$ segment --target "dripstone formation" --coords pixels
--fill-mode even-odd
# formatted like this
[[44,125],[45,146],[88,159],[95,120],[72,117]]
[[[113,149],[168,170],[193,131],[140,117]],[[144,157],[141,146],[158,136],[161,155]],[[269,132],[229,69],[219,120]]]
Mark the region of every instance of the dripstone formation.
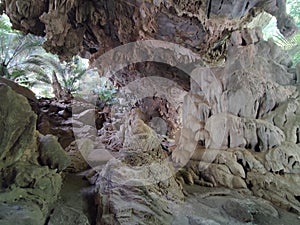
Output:
[[[217,1],[151,0],[140,1],[52,0],[47,1],[27,0],[4,0],[3,4],[4,12],[8,14],[14,27],[25,32],[46,37],[45,49],[60,56],[63,61],[77,54],[89,58],[91,63],[98,68],[101,75],[109,77],[120,90],[122,100],[132,97],[127,105],[120,103],[112,113],[112,119],[99,126],[100,137],[92,139],[97,148],[93,150],[96,155],[100,145],[114,155],[109,161],[97,168],[98,174],[89,180],[96,186],[97,224],[263,224],[267,221],[277,224],[290,224],[298,220],[294,214],[300,214],[300,130],[299,65],[293,65],[291,57],[271,40],[264,40],[261,29],[247,25],[261,13],[268,13],[276,17],[278,30],[287,38],[297,32],[293,19],[286,13],[286,0],[243,0]],[[56,157],[59,151],[48,152],[49,148],[32,148],[31,161],[25,163],[26,148],[37,140],[47,143],[56,143],[52,136],[37,137],[34,131],[35,116],[26,110],[27,120],[15,121],[21,128],[17,131],[30,130],[23,134],[15,133],[9,128],[10,135],[1,136],[1,163],[8,171],[21,170],[24,164],[37,167],[49,182],[60,182],[58,172],[66,166],[65,161]],[[15,188],[30,188],[33,183],[5,174],[1,169],[1,176]],[[50,160],[36,162],[32,157],[37,154]],[[19,146],[12,143],[16,136],[24,139]],[[69,139],[67,151],[75,154]],[[6,93],[12,91],[3,84],[0,88]],[[1,114],[3,120],[12,113]],[[9,208],[13,203],[9,202],[2,207]],[[108,52],[121,46],[125,47],[117,51]],[[285,221],[287,215],[295,221]],[[83,119],[88,113],[77,115]],[[156,121],[164,121],[163,127]],[[137,41],[136,45],[125,45]],[[186,186],[185,183],[200,185]],[[55,195],[59,190],[53,189]],[[80,138],[91,138],[87,135]],[[77,129],[83,129],[77,124]]]

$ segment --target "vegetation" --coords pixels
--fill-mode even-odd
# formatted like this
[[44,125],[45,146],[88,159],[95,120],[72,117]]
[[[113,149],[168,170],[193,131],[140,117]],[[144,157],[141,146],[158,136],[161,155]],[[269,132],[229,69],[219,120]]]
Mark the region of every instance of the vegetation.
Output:
[[116,102],[117,92],[115,88],[110,81],[106,78],[102,78],[100,79],[97,73],[93,73],[91,70],[90,72],[86,73],[79,83],[79,88],[77,91],[77,95],[84,98],[86,100],[90,102],[95,103],[99,106],[103,105],[110,105],[115,103]]
[[62,87],[65,92],[70,94],[74,94],[78,88],[78,80],[82,78],[82,77],[88,70],[87,68],[79,58],[80,57],[74,57],[71,61],[67,62],[63,62],[63,63],[59,61],[58,57],[46,53],[41,55],[31,55],[28,59],[23,62],[23,67],[26,72],[27,76],[27,80],[29,80],[32,85],[53,85],[54,80],[58,80]]
[[24,36],[19,32],[12,30],[8,19],[6,16],[2,15],[0,19],[0,76],[7,78],[7,79],[16,80],[24,76],[25,72],[21,66],[22,62],[34,52],[39,51],[37,50],[42,50],[42,44],[43,40],[40,38],[32,35],[28,35]]
[[[289,14],[293,17],[299,29],[299,31],[297,34],[290,38],[285,38],[279,31],[276,26],[276,19],[272,17],[269,21],[268,25],[263,22],[259,24],[264,28],[263,30],[265,39],[267,39],[272,38],[277,45],[278,45],[288,52],[292,57],[294,66],[300,61],[300,1],[298,0],[287,0],[287,10]],[[265,18],[263,21],[267,20],[266,16]]]
[[82,89],[80,80],[93,74],[97,76],[98,79],[89,84],[90,86],[84,88],[92,90],[102,102],[109,104],[113,102],[115,94],[115,90],[108,80],[99,78],[97,71],[93,69],[89,69],[87,64],[78,55],[68,62],[61,62],[57,56],[46,52],[42,47],[44,40],[42,37],[38,37],[31,35],[24,36],[19,31],[12,30],[9,18],[5,15],[1,15],[0,20],[0,76],[17,82],[22,85],[29,87],[35,91],[39,97],[52,97],[52,91],[57,99],[61,97],[59,93],[62,91],[71,95],[80,95],[81,89]]
[[289,14],[292,15],[298,27],[300,28],[300,1],[298,0],[287,0],[287,3]]

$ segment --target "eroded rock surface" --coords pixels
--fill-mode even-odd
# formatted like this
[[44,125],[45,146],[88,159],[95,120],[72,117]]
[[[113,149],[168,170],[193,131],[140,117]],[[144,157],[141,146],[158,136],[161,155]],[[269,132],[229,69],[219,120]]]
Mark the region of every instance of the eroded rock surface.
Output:
[[286,36],[293,34],[297,29],[291,17],[286,14],[285,0],[277,0],[265,1],[261,0],[241,1],[196,1],[192,3],[184,0],[178,1],[165,0],[161,1],[133,1],[129,2],[119,1],[105,1],[101,2],[92,0],[86,1],[57,0],[45,1],[29,0],[25,1],[17,0],[4,0],[4,10],[10,17],[14,27],[26,33],[30,32],[37,35],[46,35],[47,39],[44,46],[48,50],[58,54],[63,58],[69,58],[79,52],[83,54],[95,54],[96,57],[106,51],[116,46],[138,40],[153,39],[174,42],[207,56],[210,61],[212,56],[223,55],[216,52],[217,46],[227,35],[253,19],[256,15],[262,11],[268,12],[277,18],[277,24],[280,31]]
[[[0,187],[1,191],[0,196],[1,202],[0,206],[2,214],[0,220],[1,224],[15,224],[17,215],[19,224],[40,224],[46,221],[46,216],[48,212],[48,204],[54,202],[59,194],[62,181],[61,174],[58,172],[67,167],[68,160],[59,144],[55,138],[47,137],[38,134],[36,130],[36,121],[37,117],[31,108],[26,98],[16,93],[9,87],[4,84],[0,83],[0,97],[1,101],[0,112],[1,110],[0,123],[1,128],[0,137],[0,163],[1,167],[0,174]],[[51,144],[44,139],[51,140]],[[41,157],[44,163],[39,162]],[[46,151],[41,153],[39,150]]]
[[[126,133],[120,156],[109,161],[100,173],[97,183],[98,188],[99,202],[98,212],[100,212],[97,224],[133,224],[137,223],[144,224],[155,224],[170,223],[172,220],[172,205],[183,200],[183,194],[180,186],[176,181],[174,176],[174,171],[167,159],[167,155],[161,147],[160,142],[155,132],[133,113],[129,117],[126,123],[125,133]],[[130,199],[137,199],[134,201],[127,201]]]
[[[260,222],[255,216],[262,212],[276,221],[279,217],[274,207],[252,197],[250,202],[242,201],[243,197],[222,199],[218,195],[200,200],[210,205],[209,210],[219,208],[207,217],[190,213],[195,207],[206,207],[189,198],[186,203],[190,211],[183,211],[182,183],[197,184],[248,190],[255,195],[293,212],[300,213],[299,190],[299,63],[294,74],[290,57],[271,41],[264,41],[260,29],[247,29],[247,24],[261,12],[266,12],[276,17],[279,30],[286,37],[296,32],[294,21],[286,13],[285,0],[272,0],[192,1],[151,0],[147,1],[82,1],[62,0],[36,1],[4,0],[4,7],[15,28],[23,31],[46,36],[47,40],[44,46],[47,50],[60,55],[61,59],[67,59],[79,52],[97,66],[102,75],[113,73],[110,77],[118,87],[126,86],[136,79],[145,78],[137,87],[128,90],[143,97],[129,107],[138,105],[146,115],[144,119],[134,117],[125,121],[120,119],[104,125],[99,140],[104,141],[104,149],[116,152],[117,157],[109,160],[109,156],[102,161],[109,161],[102,170],[98,182],[99,212],[97,220],[98,224],[132,224],[136,223],[167,224],[240,224]],[[173,137],[175,141],[164,145],[175,163],[183,166],[175,180],[173,167],[167,163],[168,157],[160,145],[162,141],[147,124],[157,128],[153,116],[167,121],[165,134]],[[159,93],[160,89],[148,81],[151,76],[162,77],[176,82],[182,89],[178,90],[168,89],[163,81],[161,89],[175,101],[168,101],[155,94],[148,96],[142,95],[144,86]],[[97,133],[91,126],[76,122],[80,138],[90,138]],[[138,40],[149,40],[144,42],[138,42],[136,46],[128,45],[104,59],[99,56],[114,48]],[[84,121],[94,113],[89,110],[77,112],[79,121]],[[68,119],[68,109],[60,106],[53,109]],[[9,166],[19,159],[2,157],[2,165]],[[20,146],[14,154],[19,157],[24,148]],[[149,186],[145,185],[149,180],[149,174],[155,175]],[[6,145],[10,146],[10,139],[6,139]],[[71,138],[64,147],[75,140]],[[98,150],[92,154],[99,156]],[[215,215],[222,215],[215,220]],[[101,160],[94,160],[96,164]]]
[[[299,208],[300,204],[298,200],[299,192],[298,182],[299,178],[299,144],[298,133],[299,93],[295,84],[296,74],[288,72],[292,64],[281,50],[272,43],[262,40],[256,30],[246,30],[247,34],[239,31],[234,33],[231,39],[232,46],[228,50],[228,59],[224,66],[214,69],[195,69],[193,78],[199,80],[191,86],[191,91],[186,98],[186,102],[191,102],[189,108],[185,108],[187,117],[183,121],[183,132],[193,134],[187,136],[173,153],[173,159],[182,163],[188,163],[187,167],[193,168],[199,179],[211,183],[215,186],[224,186],[232,188],[248,188],[257,196],[262,197],[278,205],[294,212],[300,213]],[[241,46],[241,42],[236,41],[236,37],[242,37],[252,32],[252,40],[245,46]],[[198,126],[195,125],[196,121],[200,122]],[[193,142],[198,144],[188,145]]]

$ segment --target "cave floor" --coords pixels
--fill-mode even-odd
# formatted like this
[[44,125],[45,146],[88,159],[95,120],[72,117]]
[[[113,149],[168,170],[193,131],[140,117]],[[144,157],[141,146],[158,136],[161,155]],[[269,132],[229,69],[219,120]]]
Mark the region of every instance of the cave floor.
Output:
[[95,187],[90,185],[90,184],[84,176],[80,174],[66,174],[64,180],[61,192],[58,200],[52,205],[48,219],[45,225],[57,225],[61,224],[66,225],[71,225],[75,224],[82,225],[92,225],[96,224],[96,214],[97,214],[94,197],[94,189]]
[[[226,188],[210,188],[197,185],[183,185],[187,195],[184,203],[171,206],[174,213],[174,220],[171,225],[209,224],[214,225],[220,224],[237,225],[247,224],[268,225],[293,225],[300,224],[300,216],[274,206],[267,201],[252,196],[250,191],[246,190],[234,190]],[[94,188],[82,174],[66,174],[59,199],[56,203],[52,205],[52,210],[45,225],[57,225],[61,224],[68,225],[78,224],[83,225],[92,225],[96,224],[97,207],[94,198]]]

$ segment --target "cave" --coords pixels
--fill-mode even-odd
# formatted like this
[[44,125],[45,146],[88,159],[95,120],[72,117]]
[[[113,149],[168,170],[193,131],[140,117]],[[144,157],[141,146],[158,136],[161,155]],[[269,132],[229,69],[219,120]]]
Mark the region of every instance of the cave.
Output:
[[[295,20],[287,11],[287,0],[127,0],[1,0],[0,12],[8,16],[13,29],[23,34],[43,39],[43,49],[66,63],[78,56],[87,59],[90,67],[97,71],[98,76],[92,78],[89,73],[80,80],[82,95],[74,96],[71,89],[63,90],[55,72],[51,73],[54,98],[38,98],[32,90],[4,77],[7,72],[7,65],[2,63],[0,76],[0,225],[43,225],[125,225],[142,224],[146,225],[245,224],[300,224],[300,147],[299,138],[300,116],[300,98],[299,91],[300,63],[293,60],[289,52],[279,46],[271,39],[266,40],[261,27],[257,21],[264,15],[275,19],[282,39],[291,38],[300,33]],[[99,83],[102,77],[111,82],[116,93],[116,101],[108,105],[101,102],[85,83]],[[45,69],[39,60],[39,71]]]

